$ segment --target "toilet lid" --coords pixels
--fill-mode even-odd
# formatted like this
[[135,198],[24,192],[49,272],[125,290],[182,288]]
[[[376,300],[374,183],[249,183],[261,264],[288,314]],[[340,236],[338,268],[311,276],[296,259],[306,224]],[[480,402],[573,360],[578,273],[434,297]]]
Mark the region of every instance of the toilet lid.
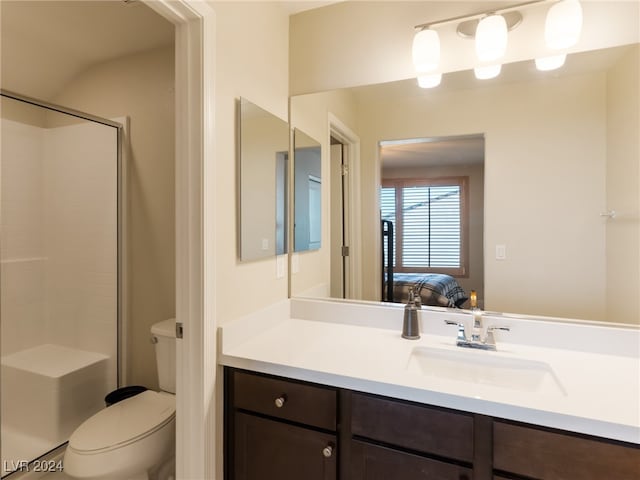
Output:
[[69,446],[75,450],[88,452],[119,447],[140,439],[159,429],[175,417],[175,400],[174,396],[147,390],[135,396],[124,400],[104,409],[88,419],[75,430],[69,440]]

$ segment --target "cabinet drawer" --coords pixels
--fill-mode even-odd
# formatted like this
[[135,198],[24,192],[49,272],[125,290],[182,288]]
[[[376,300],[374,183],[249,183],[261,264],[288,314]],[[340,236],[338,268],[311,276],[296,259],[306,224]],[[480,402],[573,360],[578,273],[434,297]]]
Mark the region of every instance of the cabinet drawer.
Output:
[[473,461],[473,416],[445,410],[406,403],[363,394],[353,393],[352,398],[352,431],[354,435],[418,451],[468,462]]
[[599,480],[603,479],[636,480],[640,479],[640,447],[626,446],[596,439],[590,439],[518,425],[494,421],[494,469],[546,480]]
[[357,441],[352,441],[351,448],[351,459],[350,480],[386,480],[391,479],[414,480],[471,480],[473,477],[471,469],[457,465],[426,458],[411,454]]
[[333,431],[336,429],[336,421],[337,397],[334,389],[307,384],[298,383],[275,378],[256,375],[235,371],[233,375],[233,403],[234,407]]

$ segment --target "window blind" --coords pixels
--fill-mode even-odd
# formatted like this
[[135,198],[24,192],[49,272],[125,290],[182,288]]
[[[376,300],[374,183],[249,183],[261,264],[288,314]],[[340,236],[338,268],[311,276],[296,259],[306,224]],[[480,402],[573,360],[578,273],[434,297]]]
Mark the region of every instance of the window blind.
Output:
[[[382,218],[393,221],[397,232],[395,240],[399,237],[402,247],[400,253],[394,243],[395,254],[402,257],[395,259],[394,265],[403,268],[461,268],[462,228],[461,185],[397,185],[395,186],[386,186],[381,189],[381,208]],[[397,204],[401,205],[401,212],[396,212]],[[401,225],[401,232],[396,228]]]

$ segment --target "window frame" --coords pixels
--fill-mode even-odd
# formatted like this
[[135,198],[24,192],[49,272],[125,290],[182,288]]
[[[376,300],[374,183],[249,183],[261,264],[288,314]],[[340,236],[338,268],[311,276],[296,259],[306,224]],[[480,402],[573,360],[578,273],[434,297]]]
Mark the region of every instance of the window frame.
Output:
[[[398,178],[384,178],[381,183],[382,188],[395,188],[395,203],[396,221],[394,227],[395,240],[394,257],[395,262],[394,271],[400,273],[443,273],[459,278],[465,278],[469,276],[469,207],[468,203],[469,193],[469,176],[447,176],[446,177]],[[409,187],[430,187],[432,186],[460,186],[460,192],[460,267],[406,267],[402,265],[402,246],[403,230],[402,195],[403,189]]]

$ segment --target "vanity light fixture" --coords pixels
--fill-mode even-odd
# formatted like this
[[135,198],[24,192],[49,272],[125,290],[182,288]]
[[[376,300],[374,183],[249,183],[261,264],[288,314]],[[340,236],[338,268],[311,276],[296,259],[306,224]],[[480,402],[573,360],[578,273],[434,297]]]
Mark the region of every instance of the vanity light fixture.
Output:
[[440,60],[440,41],[438,33],[434,30],[428,28],[424,28],[418,30],[414,37],[412,49],[412,55],[414,67],[418,75],[418,83],[421,88],[432,88],[439,85],[442,77],[442,73],[436,73]]
[[[545,42],[547,47],[551,50],[564,50],[576,44],[580,36],[583,20],[582,9],[579,0],[561,0],[553,5],[552,5],[547,14],[545,22]],[[553,70],[562,66],[566,59],[566,53],[563,53],[543,58],[536,59],[536,66],[538,70],[544,71]]]
[[481,66],[475,67],[474,70],[475,77],[480,80],[490,79],[496,77],[500,74],[502,65],[498,63],[499,64]]
[[503,8],[427,23],[415,26],[416,33],[413,40],[412,55],[419,86],[426,88],[431,88],[440,84],[441,76],[440,58],[441,54],[440,38],[435,27],[451,23],[458,23],[456,30],[461,37],[475,38],[475,46],[478,64],[474,69],[476,78],[481,79],[495,78],[501,71],[500,60],[506,52],[509,31],[517,27],[522,21],[522,14],[517,10],[540,4],[554,3],[547,12],[544,35],[547,48],[551,50],[550,55],[536,59],[536,67],[540,70],[552,70],[563,66],[567,53],[562,51],[572,46],[579,40],[582,24],[582,8],[579,0],[533,0]]
[[482,18],[478,23],[475,35],[475,45],[477,57],[480,62],[489,62],[498,60],[504,56],[507,47],[508,33],[507,24],[505,18],[499,14],[491,14]]
[[414,67],[418,74],[425,74],[434,72],[438,68],[440,60],[440,40],[437,32],[428,28],[418,30],[415,34],[412,47],[412,55]]
[[565,49],[571,47],[576,44],[580,36],[583,21],[582,8],[579,0],[561,0],[551,6],[547,14],[545,24],[545,42],[548,48],[555,50]]
[[418,85],[422,88],[433,88],[437,86],[441,83],[442,75],[441,73],[433,73],[431,74],[426,74],[418,75],[417,79]]
[[566,58],[566,53],[564,54],[554,55],[535,59],[535,63],[536,67],[539,71],[549,71],[554,70],[563,66],[565,62]]

